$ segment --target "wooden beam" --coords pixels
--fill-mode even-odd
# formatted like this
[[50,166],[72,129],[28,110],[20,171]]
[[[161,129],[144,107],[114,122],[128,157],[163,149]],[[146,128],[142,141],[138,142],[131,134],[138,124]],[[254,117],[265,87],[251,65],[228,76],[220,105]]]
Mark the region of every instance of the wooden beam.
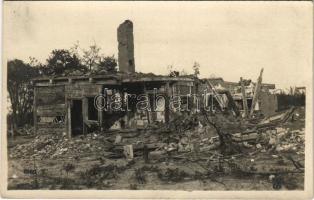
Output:
[[86,126],[85,121],[89,120],[88,119],[88,98],[86,97],[85,96],[82,100],[82,107],[83,123],[83,134],[86,135],[87,133],[87,124]]
[[156,99],[158,91],[157,88],[154,88],[153,91],[153,96],[151,108],[151,118],[154,123],[157,119],[157,113],[156,108],[157,110],[157,104]]
[[[146,84],[144,82],[143,86],[144,94],[148,97],[148,101],[150,109],[151,109],[150,101],[149,96],[147,92]],[[148,109],[146,109],[146,114],[148,122],[149,125],[151,122],[150,115],[150,111],[149,113]]]
[[253,115],[254,109],[258,99],[260,91],[262,80],[263,68],[262,68],[259,76],[257,80],[255,88],[253,97],[252,102],[252,104],[250,112],[250,118]]
[[242,76],[241,78],[240,76],[240,81],[241,87],[242,97],[244,112],[244,116],[245,118],[248,117],[248,107],[246,94],[244,85],[243,80]]
[[33,113],[34,129],[34,133],[36,136],[37,132],[37,127],[38,129],[37,124],[37,89],[38,88],[34,87],[34,92],[33,107]]
[[72,136],[71,118],[71,107],[72,103],[71,100],[67,100],[66,104],[67,106],[67,110],[66,125],[67,135],[70,140]]
[[46,117],[53,116],[63,116],[65,115],[67,110],[66,109],[66,104],[55,104],[53,105],[44,105],[36,106],[36,112],[37,116],[48,116]]
[[[102,128],[103,122],[103,111],[102,109],[98,109],[98,120],[101,132],[103,130],[103,126]],[[101,97],[101,102],[99,102],[101,106],[100,107],[102,108],[104,103],[102,98]],[[103,88],[101,86],[99,89],[99,94],[103,94],[102,93]]]
[[166,91],[165,104],[165,121],[168,125],[170,121],[170,94],[171,96],[170,84],[168,81],[166,84],[166,89],[165,87]]

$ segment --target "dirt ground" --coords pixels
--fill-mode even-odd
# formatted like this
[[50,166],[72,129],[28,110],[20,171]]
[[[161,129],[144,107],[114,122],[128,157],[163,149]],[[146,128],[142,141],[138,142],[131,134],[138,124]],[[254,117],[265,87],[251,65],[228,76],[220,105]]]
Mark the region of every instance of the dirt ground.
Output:
[[[165,151],[161,148],[155,148],[149,152],[149,158],[146,162],[142,150],[134,152],[134,158],[129,160],[117,153],[120,149],[113,151],[118,146],[112,144],[117,137],[117,133],[91,134],[84,137],[76,137],[71,140],[59,141],[65,137],[56,137],[52,139],[50,135],[36,136],[31,134],[12,137],[8,137],[8,155],[9,159],[8,166],[8,189],[92,189],[111,190],[120,189],[143,190],[264,190],[303,190],[304,184],[304,173],[302,169],[304,165],[304,142],[292,142],[291,138],[295,138],[294,133],[304,134],[305,121],[304,108],[297,108],[297,114],[298,118],[288,121],[279,127],[287,131],[282,134],[290,135],[279,138],[281,145],[273,146],[252,142],[240,153],[235,153],[223,156],[220,149],[181,151],[177,150],[171,151]],[[119,133],[124,139],[119,148],[126,144],[135,143],[139,140],[146,143],[155,144],[165,136],[143,131],[139,134],[133,131],[131,133],[125,132]],[[291,142],[296,144],[291,146]]]

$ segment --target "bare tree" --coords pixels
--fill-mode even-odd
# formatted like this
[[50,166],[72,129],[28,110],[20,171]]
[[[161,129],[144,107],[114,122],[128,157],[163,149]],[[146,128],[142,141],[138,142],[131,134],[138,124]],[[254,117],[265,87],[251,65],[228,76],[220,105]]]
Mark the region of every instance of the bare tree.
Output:
[[97,67],[101,59],[101,56],[99,55],[100,51],[101,48],[94,44],[95,45],[91,45],[88,50],[83,50],[82,63],[84,65],[91,71]]

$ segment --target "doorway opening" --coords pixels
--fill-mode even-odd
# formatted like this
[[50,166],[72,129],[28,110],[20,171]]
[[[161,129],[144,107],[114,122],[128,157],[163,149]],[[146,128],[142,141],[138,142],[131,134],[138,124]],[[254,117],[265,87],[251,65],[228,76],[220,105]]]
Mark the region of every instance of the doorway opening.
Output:
[[83,123],[82,106],[82,100],[72,100],[71,115],[71,129],[72,133],[70,133],[74,136],[81,134],[83,134]]
[[88,100],[88,120],[92,120],[97,121],[98,119],[98,111],[95,106],[94,103],[94,97],[89,97]]

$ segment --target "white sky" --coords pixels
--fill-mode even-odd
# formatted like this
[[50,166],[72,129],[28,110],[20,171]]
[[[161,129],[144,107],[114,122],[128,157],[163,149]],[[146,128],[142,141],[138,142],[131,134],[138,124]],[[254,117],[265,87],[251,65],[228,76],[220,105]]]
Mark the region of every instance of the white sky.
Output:
[[312,77],[312,2],[174,2],[51,2],[12,2],[4,1],[4,59],[18,58],[27,61],[29,56],[35,57],[43,63],[53,49],[70,48],[77,40],[84,49],[95,42],[100,46],[104,55],[118,55],[118,46],[116,32],[117,26],[126,19],[132,20],[134,24],[135,56],[136,71],[143,72],[152,72],[158,74],[164,74],[168,72],[167,65],[173,65],[179,72],[183,69],[188,72],[192,72],[192,66],[195,60],[200,63],[201,77],[208,77],[212,74],[223,77],[226,81],[239,81],[240,77],[250,78],[255,81],[261,68],[264,68],[263,82],[275,83],[277,88],[282,88],[307,85]]

